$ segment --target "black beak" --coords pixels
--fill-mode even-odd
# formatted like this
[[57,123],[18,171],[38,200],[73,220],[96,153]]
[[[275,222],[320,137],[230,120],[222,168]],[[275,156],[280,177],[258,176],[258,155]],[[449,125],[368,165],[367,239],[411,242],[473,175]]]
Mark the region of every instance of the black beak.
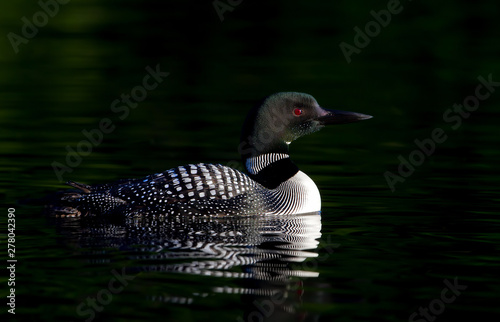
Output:
[[338,110],[334,110],[322,109],[322,114],[316,119],[323,125],[342,124],[360,121],[372,118],[372,116],[364,114],[353,112]]

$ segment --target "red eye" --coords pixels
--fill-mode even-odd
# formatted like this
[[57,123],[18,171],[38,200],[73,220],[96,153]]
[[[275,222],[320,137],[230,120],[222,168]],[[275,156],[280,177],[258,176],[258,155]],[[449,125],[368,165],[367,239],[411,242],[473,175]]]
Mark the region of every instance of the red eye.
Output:
[[293,114],[296,116],[298,116],[302,115],[303,112],[302,109],[298,108],[296,108],[293,110]]

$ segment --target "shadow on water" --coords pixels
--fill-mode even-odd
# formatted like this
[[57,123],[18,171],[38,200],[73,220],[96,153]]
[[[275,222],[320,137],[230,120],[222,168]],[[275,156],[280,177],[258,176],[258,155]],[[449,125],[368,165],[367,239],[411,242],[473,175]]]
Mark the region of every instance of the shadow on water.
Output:
[[[193,275],[210,280],[210,290],[192,288],[189,293],[176,294],[174,290],[162,295],[152,294],[142,294],[152,301],[177,304],[181,306],[194,304],[203,298],[225,294],[240,295],[248,304],[243,316],[244,320],[271,318],[275,321],[304,318],[304,311],[300,309],[301,298],[304,292],[302,279],[319,277],[319,273],[313,270],[306,263],[307,259],[318,259],[318,240],[321,236],[321,213],[308,213],[308,214],[288,216],[217,217],[199,216],[163,216],[124,218],[118,220],[100,217],[81,217],[51,218],[64,242],[79,250],[87,261],[102,260],[104,254],[119,253],[124,254],[135,264],[127,269],[127,274],[136,275],[143,274],[180,274]],[[198,280],[197,284],[201,286],[205,283]],[[177,282],[182,284],[182,278]]]

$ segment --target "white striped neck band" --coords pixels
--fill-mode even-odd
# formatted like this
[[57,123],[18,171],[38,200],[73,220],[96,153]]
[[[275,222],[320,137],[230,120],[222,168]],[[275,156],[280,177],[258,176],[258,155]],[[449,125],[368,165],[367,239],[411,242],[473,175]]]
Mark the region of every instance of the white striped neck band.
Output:
[[245,164],[247,171],[251,174],[255,175],[259,173],[263,169],[269,165],[277,161],[287,158],[289,158],[289,154],[279,153],[266,153],[268,154],[263,154],[255,157],[251,157],[247,159]]

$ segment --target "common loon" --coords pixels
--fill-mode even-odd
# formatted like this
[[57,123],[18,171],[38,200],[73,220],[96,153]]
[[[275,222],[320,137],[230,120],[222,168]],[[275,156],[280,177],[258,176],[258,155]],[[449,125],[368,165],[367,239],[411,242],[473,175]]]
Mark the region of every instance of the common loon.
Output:
[[317,131],[326,125],[348,123],[368,119],[373,116],[363,114],[322,108],[311,95],[297,92],[280,92],[267,97],[250,111],[242,129],[239,148],[243,163],[248,175],[226,166],[209,164],[192,164],[181,166],[140,179],[121,180],[110,184],[103,184],[90,186],[70,181],[66,183],[80,190],[76,192],[66,193],[61,199],[65,202],[64,213],[76,216],[90,214],[123,214],[127,216],[144,215],[174,215],[178,214],[197,215],[248,215],[257,214],[280,215],[316,212],[321,211],[321,199],[319,191],[314,181],[297,167],[289,157],[289,144],[297,138]]

